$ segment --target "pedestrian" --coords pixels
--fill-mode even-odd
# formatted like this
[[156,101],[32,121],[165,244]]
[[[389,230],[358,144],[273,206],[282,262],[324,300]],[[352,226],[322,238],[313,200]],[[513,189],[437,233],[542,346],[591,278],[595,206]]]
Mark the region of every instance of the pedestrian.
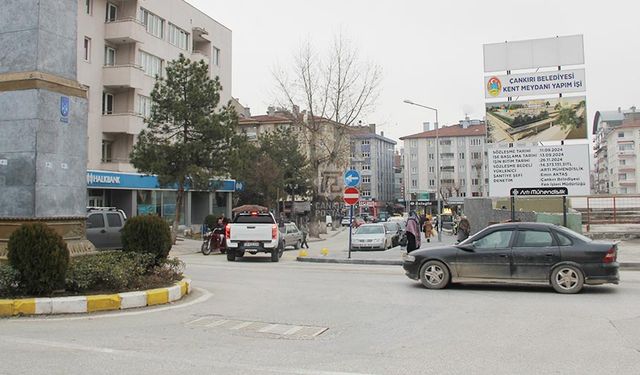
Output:
[[407,238],[407,253],[411,253],[410,252],[420,248],[421,244],[421,238],[420,223],[419,225],[420,220],[415,211],[411,211],[411,212],[407,221],[407,226],[406,230]]
[[430,242],[430,237],[432,236],[433,228],[432,224],[430,219],[426,219],[428,220],[425,220],[422,228],[424,232],[427,242]]
[[461,242],[465,240],[469,237],[470,231],[471,230],[469,221],[466,216],[462,216],[458,224],[457,233],[457,238],[458,242]]
[[305,248],[305,245],[308,250],[309,246],[307,240],[309,231],[306,221],[301,224],[302,239],[301,248]]

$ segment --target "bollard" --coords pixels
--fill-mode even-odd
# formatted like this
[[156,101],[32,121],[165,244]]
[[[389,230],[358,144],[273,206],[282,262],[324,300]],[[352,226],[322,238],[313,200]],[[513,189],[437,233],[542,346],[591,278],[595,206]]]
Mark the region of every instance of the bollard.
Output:
[[300,249],[298,256],[300,257],[304,257],[308,256],[308,254],[306,250],[302,249],[301,251]]
[[330,251],[326,248],[322,248],[321,250],[321,254],[324,256],[327,256],[329,252]]

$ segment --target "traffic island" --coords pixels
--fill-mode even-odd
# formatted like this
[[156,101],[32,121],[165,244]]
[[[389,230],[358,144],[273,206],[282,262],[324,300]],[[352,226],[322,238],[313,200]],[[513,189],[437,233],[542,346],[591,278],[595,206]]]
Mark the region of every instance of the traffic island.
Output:
[[192,288],[190,279],[184,279],[169,287],[159,288],[143,291],[128,292],[113,294],[43,298],[9,299],[0,299],[0,317],[8,317],[20,315],[45,315],[91,313],[105,311],[122,310],[160,305],[178,301],[191,292]]

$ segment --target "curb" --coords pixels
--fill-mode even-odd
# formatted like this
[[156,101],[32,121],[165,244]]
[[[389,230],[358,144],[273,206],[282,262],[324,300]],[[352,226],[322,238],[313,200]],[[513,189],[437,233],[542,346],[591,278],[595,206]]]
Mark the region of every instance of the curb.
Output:
[[78,313],[88,313],[106,311],[120,310],[165,304],[179,300],[192,291],[191,279],[184,279],[169,287],[143,291],[127,292],[114,294],[102,295],[79,296],[48,298],[8,299],[0,299],[0,317],[7,317],[19,315],[48,315]]
[[[300,262],[322,263],[345,264],[375,265],[402,265],[404,261],[400,260],[386,260],[364,259],[350,259],[328,258],[299,257],[298,257],[295,259]],[[620,263],[620,269],[627,271],[640,271],[640,262],[626,262],[624,263]]]

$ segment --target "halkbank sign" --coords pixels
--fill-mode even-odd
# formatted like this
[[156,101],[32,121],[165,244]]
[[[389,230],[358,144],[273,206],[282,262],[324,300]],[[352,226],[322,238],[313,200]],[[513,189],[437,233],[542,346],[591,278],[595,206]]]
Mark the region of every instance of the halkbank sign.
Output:
[[585,75],[585,69],[575,69],[571,70],[551,71],[542,72],[504,75],[485,76],[485,98],[499,98],[525,96],[556,94],[562,93],[583,92],[586,90]]

